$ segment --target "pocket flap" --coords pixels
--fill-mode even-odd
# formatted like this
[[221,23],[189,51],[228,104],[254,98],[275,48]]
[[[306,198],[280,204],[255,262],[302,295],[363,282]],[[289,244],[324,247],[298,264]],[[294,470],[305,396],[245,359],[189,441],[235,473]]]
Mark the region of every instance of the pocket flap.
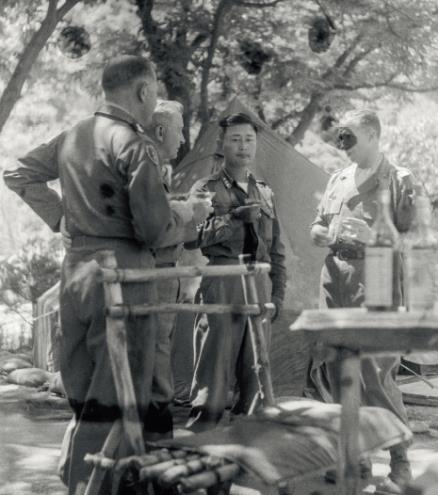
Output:
[[325,213],[329,215],[336,215],[340,213],[343,202],[342,199],[339,199],[335,198],[333,199],[329,199]]

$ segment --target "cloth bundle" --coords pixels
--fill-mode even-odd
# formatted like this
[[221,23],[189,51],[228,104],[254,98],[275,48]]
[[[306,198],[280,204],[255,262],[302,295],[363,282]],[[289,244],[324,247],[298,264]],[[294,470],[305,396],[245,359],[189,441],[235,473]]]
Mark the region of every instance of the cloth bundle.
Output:
[[[185,493],[234,480],[242,470],[255,476],[266,485],[277,485],[289,479],[300,480],[336,466],[340,428],[341,407],[337,404],[327,404],[310,400],[292,400],[262,410],[258,414],[237,419],[230,426],[176,439],[150,444],[151,450],[147,455],[124,458],[118,461],[90,456],[93,463],[122,471],[131,470],[139,481],[152,481],[167,487],[177,487],[179,491]],[[360,412],[359,447],[360,455],[364,456],[378,449],[386,448],[411,439],[412,433],[395,415],[386,409],[375,407],[361,407]]]

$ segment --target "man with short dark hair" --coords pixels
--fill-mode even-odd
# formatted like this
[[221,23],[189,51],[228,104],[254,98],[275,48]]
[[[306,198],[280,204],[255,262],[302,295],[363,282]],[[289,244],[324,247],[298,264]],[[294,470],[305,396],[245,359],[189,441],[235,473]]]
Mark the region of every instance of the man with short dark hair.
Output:
[[[409,228],[413,213],[412,201],[413,187],[413,178],[410,170],[391,165],[380,150],[379,144],[381,129],[379,118],[373,111],[361,110],[347,113],[337,127],[336,146],[344,151],[353,164],[332,174],[319,206],[311,230],[312,241],[318,246],[330,249],[321,272],[320,308],[359,307],[364,303],[364,249],[377,213],[376,201],[379,190],[389,190],[391,194],[391,210],[394,223],[399,232],[406,232]],[[407,424],[407,414],[395,378],[399,365],[399,358],[390,356],[362,359],[362,401],[364,405],[383,407],[391,411]],[[399,494],[411,475],[406,446],[398,445],[390,449],[391,459],[391,472],[378,488],[377,493]],[[326,368],[332,396],[335,401],[339,401],[339,363],[327,363]],[[324,398],[325,394],[320,372],[325,369],[314,363],[313,378]],[[397,306],[401,303],[400,272],[398,278]],[[363,476],[370,473],[363,463]]]
[[[187,219],[171,210],[161,179],[161,167],[155,146],[143,129],[149,124],[157,97],[157,80],[152,64],[142,57],[123,56],[112,60],[103,71],[102,84],[105,94],[105,103],[97,112],[24,156],[15,170],[5,171],[5,183],[20,196],[56,233],[63,223],[72,240],[62,267],[60,304],[61,322],[61,374],[69,402],[74,412],[76,421],[70,438],[63,478],[68,485],[70,495],[81,495],[84,491],[92,468],[83,461],[86,454],[100,451],[114,421],[121,417],[110,364],[105,335],[105,313],[103,288],[99,278],[99,263],[104,251],[113,250],[119,268],[154,268],[153,247],[159,245],[163,236],[171,227],[180,228]],[[140,418],[147,429],[154,361],[156,336],[156,319],[150,316],[126,319],[129,359]],[[123,286],[124,303],[139,304],[156,299],[155,286],[138,283]],[[60,178],[63,199],[47,186],[47,182]],[[100,493],[111,493],[111,488],[104,483]]]
[[[225,159],[223,168],[217,173],[199,181],[191,191],[208,191],[214,194],[213,202],[214,214],[201,226],[197,241],[190,247],[200,247],[211,265],[238,264],[240,254],[246,254],[254,261],[272,263],[270,277],[260,276],[257,281],[261,303],[271,301],[275,303],[277,315],[281,307],[285,292],[286,276],[284,261],[284,247],[280,238],[280,230],[274,203],[273,192],[264,181],[256,180],[250,171],[256,154],[258,127],[249,116],[240,113],[230,115],[220,122],[222,151]],[[214,427],[221,418],[227,402],[227,395],[237,381],[240,397],[231,412],[247,414],[258,391],[258,384],[254,366],[253,350],[248,329],[248,318],[243,315],[227,315],[207,314],[208,325],[204,324],[203,318],[199,319],[197,329],[202,343],[195,356],[195,367],[191,393],[192,408],[187,426],[194,431],[201,431]],[[204,303],[224,303],[245,304],[241,277],[207,278],[202,279],[200,291]],[[266,342],[270,342],[270,322],[265,321]]]

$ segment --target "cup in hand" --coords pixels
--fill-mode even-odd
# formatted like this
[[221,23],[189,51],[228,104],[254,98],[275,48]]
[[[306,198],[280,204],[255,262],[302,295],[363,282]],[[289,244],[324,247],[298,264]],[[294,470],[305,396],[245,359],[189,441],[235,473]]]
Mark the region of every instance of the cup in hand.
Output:
[[214,192],[206,191],[198,192],[189,195],[188,200],[192,207],[193,211],[193,218],[197,224],[204,222],[207,218],[214,210],[212,205],[212,201],[215,194]]

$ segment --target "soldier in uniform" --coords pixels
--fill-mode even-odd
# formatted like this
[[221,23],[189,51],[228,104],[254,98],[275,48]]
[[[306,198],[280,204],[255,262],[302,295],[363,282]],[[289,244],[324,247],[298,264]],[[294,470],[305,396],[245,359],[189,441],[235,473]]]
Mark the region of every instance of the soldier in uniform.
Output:
[[[330,248],[322,269],[320,291],[320,308],[359,307],[364,303],[364,248],[377,212],[377,192],[383,188],[391,192],[391,206],[393,221],[399,232],[406,232],[409,228],[413,214],[412,200],[413,188],[413,177],[409,170],[390,164],[379,149],[379,141],[381,129],[378,117],[374,112],[363,110],[348,113],[338,127],[336,142],[337,147],[344,150],[353,164],[333,174],[319,205],[316,218],[312,225],[311,236],[315,245]],[[402,401],[402,395],[394,380],[399,366],[399,357],[379,357],[362,360],[362,401],[364,405],[384,407],[396,414],[407,425],[407,414]],[[399,493],[410,478],[411,474],[405,445],[400,445],[391,449],[391,472],[378,488],[378,493]],[[338,364],[325,365],[331,395],[335,401],[339,401]],[[313,362],[312,376],[322,395],[326,397],[321,372],[324,368]],[[350,237],[356,242],[348,242],[341,232],[350,232]],[[363,226],[356,227],[355,219],[363,220]],[[397,303],[401,304],[401,290],[399,290]],[[369,474],[363,465],[363,475]]]
[[[158,315],[159,330],[157,336],[157,344],[155,360],[155,369],[152,390],[152,404],[151,411],[157,412],[160,426],[160,433],[170,433],[172,429],[172,418],[167,407],[173,398],[174,392],[171,364],[171,338],[175,323],[176,313],[163,313]],[[171,170],[165,162],[175,159],[182,143],[184,143],[183,128],[182,106],[178,101],[161,100],[157,104],[147,131],[154,140],[162,162],[162,179],[166,192],[170,194],[171,186]],[[170,199],[171,208],[177,211],[188,208],[193,219],[176,236],[173,228],[161,239],[161,247],[155,249],[156,268],[175,267],[183,249],[183,240],[197,238],[196,226],[204,221],[212,209],[206,205],[199,204],[194,207],[193,201],[177,201]],[[177,303],[180,283],[178,279],[173,279],[163,279],[157,281],[157,292],[159,302]]]
[[[156,103],[157,83],[153,67],[145,58],[133,56],[122,56],[111,61],[103,70],[102,85],[106,100],[98,112],[25,155],[15,170],[5,171],[4,178],[7,186],[16,192],[56,233],[63,223],[72,243],[62,265],[60,302],[61,324],[61,374],[69,402],[74,412],[75,422],[71,432],[63,478],[68,485],[70,495],[81,495],[84,491],[92,468],[83,462],[85,454],[100,451],[113,423],[121,414],[116,395],[105,337],[105,321],[103,287],[97,278],[102,250],[114,251],[119,268],[147,268],[155,265],[152,249],[171,228],[181,229],[186,219],[171,210],[162,182],[158,154],[153,143],[143,131],[149,124]],[[128,351],[140,418],[146,426],[151,393],[156,337],[156,319],[150,316],[127,319]],[[123,300],[130,305],[156,300],[155,286],[148,284],[130,284],[123,287]],[[52,189],[47,186],[47,182],[60,178],[62,198]],[[104,484],[100,493],[110,493],[111,489]]]
[[[224,164],[221,171],[197,182],[191,190],[197,192],[208,191],[214,193],[213,204],[214,214],[201,225],[197,241],[188,247],[200,247],[210,265],[239,264],[238,255],[249,254],[254,261],[270,262],[272,266],[270,277],[260,277],[258,284],[261,303],[271,301],[275,304],[277,314],[281,307],[285,292],[286,276],[284,261],[284,247],[280,238],[280,231],[273,199],[273,192],[265,182],[256,180],[249,169],[255,160],[258,127],[245,113],[231,114],[220,122]],[[201,345],[195,352],[195,368],[191,391],[192,407],[187,427],[194,431],[201,431],[214,427],[221,418],[226,407],[228,391],[237,383],[239,390],[239,398],[232,411],[236,414],[248,412],[257,390],[257,380],[253,368],[253,355],[246,317],[240,315],[226,316],[208,314],[208,326],[203,325],[203,318],[199,319],[195,332],[200,332]],[[200,292],[204,303],[244,303],[241,277],[225,277],[221,278],[204,278],[201,283]],[[270,341],[270,322],[266,322],[266,339]]]

